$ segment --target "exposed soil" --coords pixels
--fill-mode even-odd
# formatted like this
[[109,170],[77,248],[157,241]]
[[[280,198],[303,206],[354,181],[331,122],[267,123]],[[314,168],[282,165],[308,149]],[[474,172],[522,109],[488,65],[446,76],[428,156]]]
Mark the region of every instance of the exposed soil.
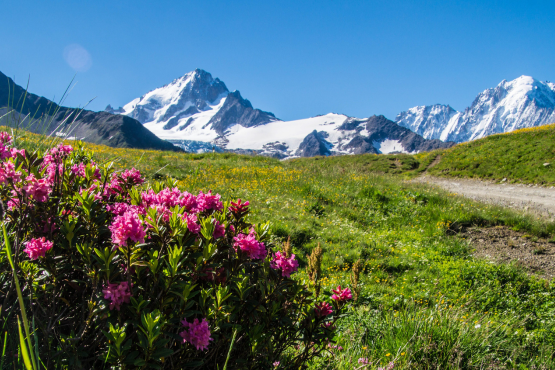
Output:
[[473,254],[475,257],[488,259],[497,263],[508,263],[514,261],[531,274],[550,280],[555,276],[555,244],[551,243],[546,239],[537,238],[518,232],[512,230],[506,227],[498,226],[499,227],[483,228],[474,227],[466,229],[461,232],[459,236],[467,239],[475,250]]
[[411,181],[436,185],[449,191],[469,198],[489,203],[498,204],[510,208],[520,209],[530,213],[533,213],[555,222],[555,188],[551,187],[549,188],[536,185],[497,183],[486,181],[470,179],[453,179],[441,178],[425,175],[414,179]]

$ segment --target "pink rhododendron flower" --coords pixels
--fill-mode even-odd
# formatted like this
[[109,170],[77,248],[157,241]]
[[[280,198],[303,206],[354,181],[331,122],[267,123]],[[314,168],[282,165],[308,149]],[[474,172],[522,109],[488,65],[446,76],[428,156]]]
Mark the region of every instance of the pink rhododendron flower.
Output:
[[50,183],[53,183],[56,179],[56,177],[61,178],[61,177],[63,173],[63,166],[62,164],[50,163],[46,168],[46,172],[47,178]]
[[12,140],[11,136],[5,132],[0,132],[0,160],[3,160],[12,157],[12,153],[10,149],[6,147],[8,146],[7,145],[11,144]]
[[197,198],[192,194],[185,191],[185,192],[182,193],[182,197],[180,200],[180,206],[185,208],[187,212],[193,212],[193,213],[197,212],[197,209],[198,205]]
[[219,223],[218,221],[214,219],[213,222],[215,224],[215,228],[213,233],[213,237],[214,239],[218,239],[224,236],[225,234],[225,229],[224,225]]
[[195,234],[199,234],[201,227],[197,222],[198,219],[196,214],[184,214],[181,218],[187,222],[187,226],[189,231]]
[[15,209],[19,208],[20,204],[20,202],[18,198],[11,198],[7,203],[8,208],[11,212],[12,211]]
[[260,242],[256,240],[254,228],[253,230],[252,228],[248,236],[244,234],[240,234],[236,237],[234,237],[234,247],[237,251],[237,247],[245,254],[252,259],[265,259],[267,252],[264,243]]
[[48,241],[43,237],[39,239],[31,239],[29,242],[25,243],[26,248],[24,250],[28,255],[30,259],[35,260],[40,257],[44,257],[46,252],[52,248],[54,244],[50,241]]
[[25,150],[23,149],[19,150],[15,148],[12,148],[11,151],[11,157],[17,157],[18,154],[21,154],[25,159]]
[[59,145],[50,149],[47,153],[56,161],[67,157],[72,153],[73,149],[71,145],[65,145],[61,142]]
[[297,271],[298,267],[298,260],[297,262],[293,253],[288,259],[284,254],[283,256],[279,250],[275,255],[273,260],[270,263],[270,267],[277,270],[278,269],[282,270],[282,276],[289,278],[291,274]]
[[108,282],[107,286],[101,291],[104,293],[104,299],[111,300],[109,307],[112,311],[115,307],[115,309],[119,311],[122,304],[130,302],[131,293],[129,287],[128,282],[124,281],[117,284],[116,283],[112,284]]
[[145,183],[144,182],[144,180],[141,176],[140,171],[135,169],[136,168],[133,168],[129,170],[126,170],[122,173],[121,178],[126,182],[130,184],[136,185]]
[[241,199],[238,199],[237,202],[231,202],[231,206],[229,208],[230,211],[236,214],[240,214],[244,213],[248,211],[249,201],[247,201],[243,203]]
[[20,171],[15,172],[15,165],[13,162],[9,161],[8,162],[4,162],[0,168],[0,184],[5,184],[9,182],[9,181],[13,181],[15,183],[21,182],[21,178],[22,174]]
[[333,313],[333,311],[332,307],[329,303],[325,302],[320,302],[315,305],[315,312],[317,316],[319,318],[327,316]]
[[73,165],[71,169],[71,172],[77,176],[79,177],[83,177],[83,179],[86,175],[85,169],[85,165],[82,163],[78,164],[80,165]]
[[181,321],[186,330],[180,333],[181,337],[183,337],[183,343],[188,342],[194,346],[198,350],[205,350],[208,348],[209,342],[213,340],[210,336],[210,331],[208,323],[205,318],[200,321],[196,318],[191,324],[185,320]]
[[202,212],[212,210],[219,211],[223,209],[223,204],[220,200],[221,196],[218,194],[212,195],[211,190],[206,194],[201,191],[197,197],[197,201],[198,205],[197,206],[198,212]]
[[26,177],[27,184],[22,188],[28,196],[32,196],[35,200],[39,202],[43,202],[47,200],[48,194],[52,191],[50,183],[45,179],[36,179],[33,174]]
[[330,297],[334,300],[342,302],[345,301],[352,299],[352,294],[350,289],[349,288],[341,289],[341,286],[338,286],[335,290],[331,290],[334,294]]
[[132,211],[127,211],[122,215],[116,217],[109,228],[112,233],[112,241],[116,246],[116,247],[129,245],[129,241],[134,242],[144,242],[144,238],[146,233],[143,227],[143,223],[139,218],[136,212]]

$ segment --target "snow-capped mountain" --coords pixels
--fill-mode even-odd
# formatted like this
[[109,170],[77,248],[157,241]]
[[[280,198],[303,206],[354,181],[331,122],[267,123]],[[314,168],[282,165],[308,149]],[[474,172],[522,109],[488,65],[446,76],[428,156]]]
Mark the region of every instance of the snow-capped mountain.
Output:
[[230,92],[221,80],[213,78],[209,72],[198,69],[162,87],[154,90],[116,110],[109,106],[105,109],[110,113],[126,115],[136,119],[161,139],[167,140],[190,152],[217,151],[228,150],[243,153],[254,153],[282,158],[320,155],[364,153],[412,153],[453,145],[436,140],[427,140],[387,119],[383,116],[360,119],[332,113],[305,119],[284,122],[278,119],[271,113],[255,109],[249,101],[241,97],[239,91]]
[[228,128],[234,125],[250,127],[278,120],[272,113],[254,109],[249,101],[242,98],[239,91],[230,92],[221,80],[213,78],[210,73],[197,69],[173,81],[169,84],[151,91],[139,98],[135,99],[116,111],[109,106],[105,109],[111,113],[126,115],[136,119],[160,138],[171,140],[188,140],[209,142],[224,134]]
[[470,107],[466,108],[464,112],[459,112],[447,105],[418,106],[401,113],[396,118],[396,122],[400,125],[410,129],[428,139],[439,139],[445,141],[463,142],[480,138],[493,134],[507,132],[523,128],[538,126],[555,122],[555,84],[548,82],[542,82],[528,76],[522,76],[510,82],[503,80],[497,87],[488,89],[478,95]]

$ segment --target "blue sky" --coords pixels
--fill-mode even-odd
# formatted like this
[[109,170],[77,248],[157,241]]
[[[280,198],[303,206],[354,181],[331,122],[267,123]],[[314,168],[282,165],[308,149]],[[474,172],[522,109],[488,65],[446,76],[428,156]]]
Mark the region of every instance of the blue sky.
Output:
[[[460,110],[471,104],[475,96],[486,88],[495,86],[503,79],[511,80],[523,74],[542,80],[555,81],[555,1],[447,1],[324,1],[265,1],[185,1],[72,1],[68,0],[34,1],[6,1],[2,8],[0,55],[0,70],[24,86],[30,74],[30,91],[48,98],[59,98],[74,76],[77,83],[66,101],[68,106],[81,106],[96,96],[89,108],[100,111],[108,104],[119,106],[196,68],[202,68],[224,81],[230,90],[238,90],[258,108],[272,112],[281,119],[289,120],[333,112],[362,117],[378,114],[394,119],[396,114],[413,106],[443,103]],[[66,60],[74,49],[76,44],[84,48],[90,57],[90,64],[82,58],[73,61],[73,69]]]

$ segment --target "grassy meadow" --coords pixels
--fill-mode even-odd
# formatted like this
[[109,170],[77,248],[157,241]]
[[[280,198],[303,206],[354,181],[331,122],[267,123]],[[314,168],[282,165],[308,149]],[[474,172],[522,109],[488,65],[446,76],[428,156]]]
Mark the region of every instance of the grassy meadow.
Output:
[[[176,179],[178,188],[192,192],[212,190],[226,199],[237,198],[251,201],[253,222],[271,220],[273,239],[281,243],[289,237],[302,267],[306,266],[307,256],[318,244],[324,249],[322,285],[325,293],[340,285],[351,285],[352,265],[360,259],[363,264],[358,298],[340,324],[338,348],[331,348],[326,357],[308,365],[310,369],[375,369],[393,362],[396,369],[555,369],[555,302],[553,285],[540,277],[530,276],[517,265],[499,265],[473,258],[470,243],[456,235],[460,229],[469,226],[496,227],[504,226],[538,236],[554,236],[555,225],[498,207],[479,203],[423,185],[405,182],[404,178],[423,172],[439,152],[417,155],[368,155],[322,158],[305,158],[283,161],[263,157],[213,153],[195,154],[118,149],[86,144],[93,151],[98,162],[113,161],[121,168],[136,167],[151,180]],[[555,179],[551,169],[541,164],[552,161],[553,153],[549,141],[555,130],[553,125],[541,129],[524,131],[520,134],[495,135],[481,141],[457,146],[441,152],[442,161],[428,171],[433,175],[470,176],[550,183]],[[16,145],[33,149],[47,144],[47,140],[39,136],[23,133]],[[513,153],[507,143],[514,139],[515,156],[530,166],[508,166],[500,153]],[[307,275],[302,271],[293,276],[308,281]],[[480,165],[473,168],[468,164],[480,161]]]

